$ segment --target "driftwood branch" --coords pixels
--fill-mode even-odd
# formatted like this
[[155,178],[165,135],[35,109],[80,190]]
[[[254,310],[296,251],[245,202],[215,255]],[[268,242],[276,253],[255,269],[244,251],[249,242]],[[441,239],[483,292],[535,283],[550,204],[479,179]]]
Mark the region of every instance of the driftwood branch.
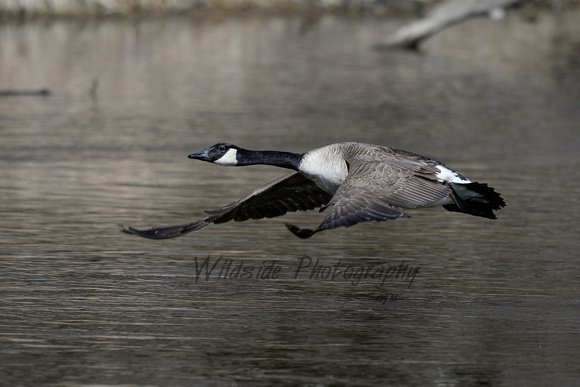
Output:
[[473,17],[487,14],[491,11],[497,9],[503,9],[532,0],[451,0],[434,7],[424,18],[406,25],[401,28],[392,35],[386,37],[378,47],[398,47],[410,49],[417,49],[420,43],[424,40],[447,27]]

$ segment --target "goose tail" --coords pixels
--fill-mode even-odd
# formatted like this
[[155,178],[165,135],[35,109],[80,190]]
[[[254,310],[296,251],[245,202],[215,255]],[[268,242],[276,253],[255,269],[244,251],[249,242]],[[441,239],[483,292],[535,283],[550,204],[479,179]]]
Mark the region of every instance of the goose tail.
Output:
[[481,217],[492,219],[498,219],[493,211],[500,209],[506,205],[504,199],[491,187],[484,183],[471,182],[467,184],[453,183],[449,184],[452,190],[451,196],[453,203],[442,205],[446,210],[454,212],[459,212]]

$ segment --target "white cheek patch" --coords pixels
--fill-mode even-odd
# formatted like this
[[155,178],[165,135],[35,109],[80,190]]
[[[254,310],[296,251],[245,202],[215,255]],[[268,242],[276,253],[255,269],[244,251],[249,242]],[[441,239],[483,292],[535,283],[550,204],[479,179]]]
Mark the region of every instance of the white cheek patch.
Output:
[[233,166],[237,165],[237,150],[232,148],[231,147],[222,157],[215,161],[216,164],[219,164],[225,166]]
[[470,183],[471,181],[465,178],[455,171],[452,170],[442,165],[437,165],[437,167],[440,171],[437,175],[438,179],[441,181],[446,181],[452,183]]

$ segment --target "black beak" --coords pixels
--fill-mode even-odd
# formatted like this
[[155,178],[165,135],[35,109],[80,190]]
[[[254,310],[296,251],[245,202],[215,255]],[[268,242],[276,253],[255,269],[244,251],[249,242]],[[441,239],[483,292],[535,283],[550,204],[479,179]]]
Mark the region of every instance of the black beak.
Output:
[[206,150],[200,151],[200,152],[188,155],[188,158],[191,159],[195,159],[205,161],[211,161],[209,157],[209,151],[207,148]]

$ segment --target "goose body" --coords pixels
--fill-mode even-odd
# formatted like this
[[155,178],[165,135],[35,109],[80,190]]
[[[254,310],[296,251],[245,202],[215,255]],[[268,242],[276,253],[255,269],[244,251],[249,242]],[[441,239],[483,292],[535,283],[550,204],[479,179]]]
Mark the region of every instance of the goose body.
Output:
[[473,182],[438,161],[410,152],[382,146],[352,142],[343,142],[329,145],[300,154],[275,151],[250,151],[231,144],[220,143],[187,157],[226,166],[239,166],[263,164],[294,170],[290,175],[283,176],[255,190],[245,197],[214,211],[206,211],[208,215],[200,220],[183,225],[142,230],[122,227],[122,231],[152,239],[164,239],[177,237],[202,228],[210,224],[280,216],[292,211],[332,208],[319,226],[313,230],[300,228],[287,224],[288,229],[300,238],[308,238],[317,232],[342,226],[349,227],[361,222],[373,220],[378,221],[407,217],[406,209],[413,208],[442,206],[447,210],[496,220],[494,212],[506,205],[499,194],[486,184]]

